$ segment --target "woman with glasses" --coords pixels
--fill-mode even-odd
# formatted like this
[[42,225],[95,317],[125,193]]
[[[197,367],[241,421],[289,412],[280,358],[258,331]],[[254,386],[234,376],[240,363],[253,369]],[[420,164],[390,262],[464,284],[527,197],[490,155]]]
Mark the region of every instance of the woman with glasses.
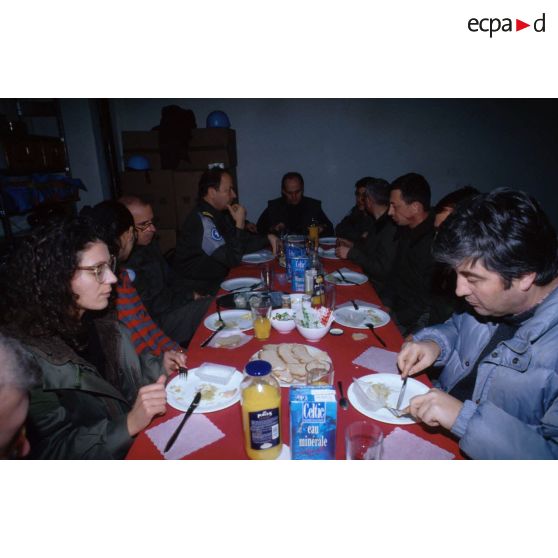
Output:
[[41,385],[31,390],[27,429],[31,447],[30,457],[68,459],[86,458],[105,459],[124,458],[136,434],[148,426],[153,418],[164,413],[166,407],[165,378],[176,366],[185,364],[185,355],[170,351],[163,357],[136,354],[128,330],[105,313],[115,282],[115,260],[89,220],[77,218],[59,223],[45,230],[37,231],[21,245],[8,264],[2,286],[3,296],[0,300],[0,322],[3,332],[19,339],[42,371]]
[[118,319],[129,329],[135,349],[138,354],[149,352],[158,355],[170,350],[181,350],[180,345],[167,336],[159,326],[153,321],[134,285],[135,274],[132,270],[124,268],[124,263],[129,257],[135,245],[137,234],[132,215],[126,206],[114,200],[106,200],[93,207],[87,206],[79,213],[82,217],[90,219],[99,226],[103,238],[109,247],[109,251],[116,256],[118,264],[117,273],[118,281],[116,285],[116,299],[115,303]]

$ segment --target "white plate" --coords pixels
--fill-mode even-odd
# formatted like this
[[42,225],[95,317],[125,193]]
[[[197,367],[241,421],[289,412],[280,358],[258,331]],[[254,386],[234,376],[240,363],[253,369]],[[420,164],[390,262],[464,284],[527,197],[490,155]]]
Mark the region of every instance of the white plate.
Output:
[[368,280],[367,276],[361,273],[353,271],[346,271],[342,270],[343,277],[349,281],[351,281],[351,283],[343,281],[339,274],[335,272],[330,273],[325,276],[326,281],[334,284],[340,286],[354,286],[353,283],[360,285],[366,283]]
[[335,246],[337,241],[337,238],[335,237],[322,237],[324,238],[319,238],[319,244],[324,245],[331,246]]
[[256,264],[268,262],[274,260],[275,257],[271,251],[267,250],[259,250],[261,251],[245,254],[242,258],[242,262]]
[[256,288],[262,284],[261,279],[254,277],[237,277],[239,278],[234,278],[223,281],[220,286],[223,290],[229,291],[238,290],[240,293],[242,289],[252,287],[253,285],[257,285],[252,288]]
[[390,322],[390,316],[386,312],[373,306],[369,306],[359,303],[359,310],[355,310],[352,306],[346,306],[335,309],[333,313],[334,319],[338,324],[348,327],[360,329],[369,329],[364,324],[369,322],[373,324],[375,328],[381,327]]
[[318,248],[318,252],[319,256],[328,259],[338,260],[339,258],[336,256],[335,251],[336,250],[335,245],[334,247],[326,249],[325,249],[321,247]]
[[[231,310],[221,310],[221,316],[225,324],[225,329],[233,329],[237,328],[241,331],[249,331],[253,326],[251,312],[248,310],[235,309]],[[219,324],[216,323],[220,320],[219,319],[218,313],[213,313],[204,320],[204,326],[213,331],[217,331]]]
[[[331,358],[325,351],[321,351],[317,348],[312,346],[300,343],[295,344],[303,345],[307,350],[312,357],[320,357],[321,353],[326,353],[326,360],[331,363],[332,362]],[[305,385],[305,382],[294,381],[290,383],[285,382],[277,378],[281,387],[289,387],[292,385]],[[258,359],[259,350],[251,356],[249,360],[253,360]],[[275,343],[277,346],[283,343]],[[271,342],[267,344],[272,344]]]
[[227,384],[223,385],[200,379],[196,373],[199,368],[189,369],[186,380],[177,375],[166,385],[167,401],[170,406],[181,411],[186,412],[194,398],[198,386],[203,385],[209,386],[215,389],[215,396],[210,400],[202,399],[193,413],[207,413],[221,410],[231,406],[240,401],[240,386],[243,376],[239,371],[235,371]]
[[[349,400],[356,410],[368,417],[383,423],[403,425],[416,423],[414,419],[407,417],[396,418],[390,411],[383,407],[374,412],[365,408],[360,402],[353,382],[349,387],[347,394]],[[387,400],[388,406],[395,408],[402,384],[402,378],[397,374],[378,373],[359,377],[360,382],[369,384],[382,383],[390,389],[390,394]],[[414,396],[426,393],[429,389],[427,386],[409,377],[401,408],[405,408],[409,404],[409,400]]]

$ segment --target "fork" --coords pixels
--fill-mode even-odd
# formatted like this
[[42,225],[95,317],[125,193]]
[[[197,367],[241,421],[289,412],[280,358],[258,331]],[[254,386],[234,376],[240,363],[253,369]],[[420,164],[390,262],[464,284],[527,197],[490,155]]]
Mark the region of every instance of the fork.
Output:
[[412,417],[412,416],[408,411],[397,409],[390,407],[386,406],[385,408],[392,413],[395,417],[399,418],[406,417]]
[[178,370],[178,374],[179,378],[184,379],[184,380],[187,379],[188,372],[188,368],[186,367],[179,366]]

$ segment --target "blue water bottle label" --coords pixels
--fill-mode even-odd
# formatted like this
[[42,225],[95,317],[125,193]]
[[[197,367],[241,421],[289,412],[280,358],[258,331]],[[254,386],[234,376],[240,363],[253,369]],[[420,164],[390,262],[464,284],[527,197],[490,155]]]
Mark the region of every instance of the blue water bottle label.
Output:
[[248,413],[250,432],[250,444],[252,449],[257,450],[262,450],[269,449],[279,444],[280,440],[280,433],[279,412],[279,408],[272,408]]

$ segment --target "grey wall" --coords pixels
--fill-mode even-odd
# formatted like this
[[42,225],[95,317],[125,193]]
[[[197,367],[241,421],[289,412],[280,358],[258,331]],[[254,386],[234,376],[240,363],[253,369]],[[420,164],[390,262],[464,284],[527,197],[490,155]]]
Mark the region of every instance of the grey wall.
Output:
[[281,175],[288,170],[299,170],[305,178],[307,195],[322,199],[325,211],[336,224],[353,203],[353,184],[359,178],[368,174],[391,180],[409,171],[421,172],[431,184],[434,202],[455,187],[469,183],[484,191],[500,186],[510,186],[527,190],[543,202],[554,222],[558,221],[554,208],[558,201],[558,133],[558,104],[556,100],[535,100],[415,99],[341,100],[161,99],[120,99],[111,101],[116,133],[126,130],[147,130],[159,123],[161,106],[174,103],[194,111],[199,127],[204,127],[207,114],[216,108],[226,111],[237,134],[239,191],[250,217],[255,220],[263,209],[267,200],[279,194]]

